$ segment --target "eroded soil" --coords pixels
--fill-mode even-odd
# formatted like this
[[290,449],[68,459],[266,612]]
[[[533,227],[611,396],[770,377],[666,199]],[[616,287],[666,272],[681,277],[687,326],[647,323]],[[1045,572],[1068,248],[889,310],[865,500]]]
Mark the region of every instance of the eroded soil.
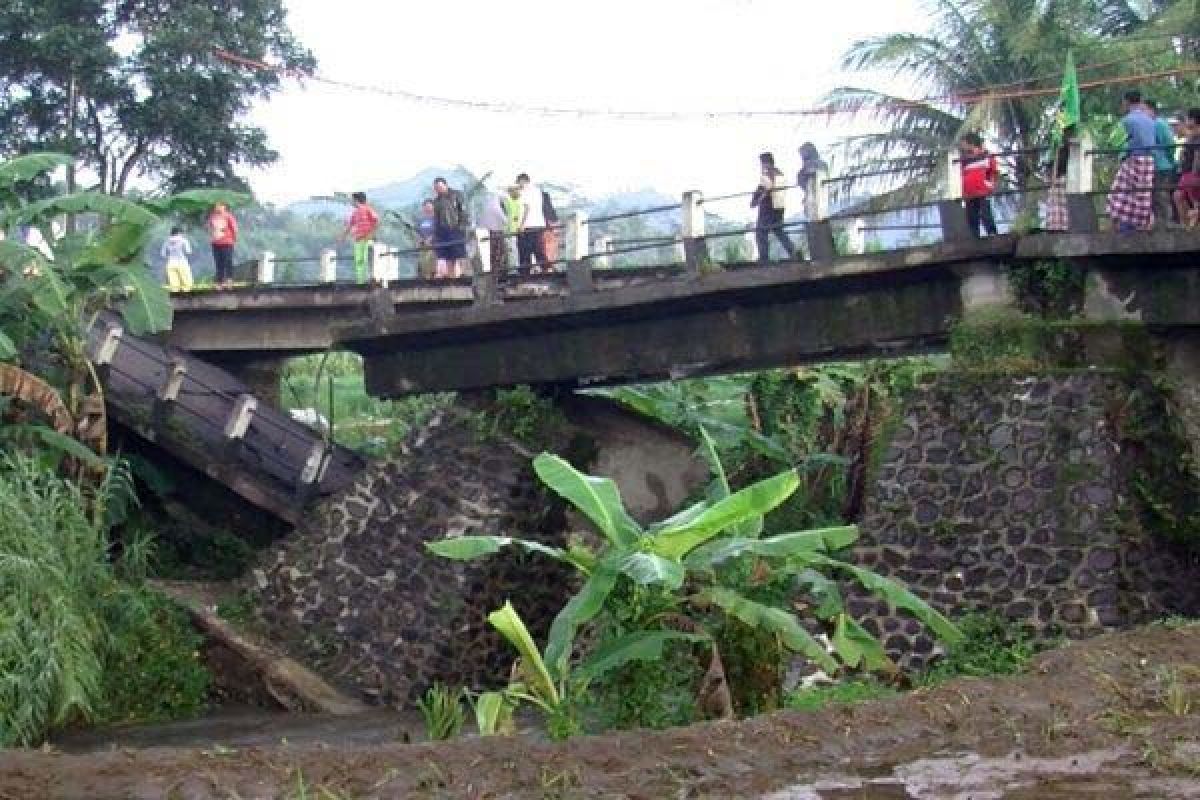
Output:
[[657,733],[631,732],[551,743],[528,737],[465,739],[439,744],[355,744],[343,737],[318,744],[239,748],[115,750],[86,756],[25,750],[0,754],[0,798],[221,798],[537,798],[762,798],[802,800],[906,798],[1200,798],[1200,625],[1174,629],[1158,626],[1074,644],[1039,656],[1028,674],[1012,679],[960,680],[900,697],[815,713],[783,712],[738,722],[717,722]]

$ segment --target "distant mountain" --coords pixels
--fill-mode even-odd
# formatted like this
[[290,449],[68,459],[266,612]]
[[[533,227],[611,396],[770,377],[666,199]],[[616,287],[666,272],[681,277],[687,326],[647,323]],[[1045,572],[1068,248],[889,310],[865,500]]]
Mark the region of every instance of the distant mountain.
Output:
[[[400,210],[409,209],[433,194],[432,183],[438,177],[444,177],[452,187],[470,187],[477,181],[477,177],[463,166],[449,168],[428,168],[405,180],[363,189],[372,204],[378,207]],[[302,216],[313,216],[323,214],[346,215],[348,203],[334,199],[318,197],[289,204],[285,209]]]

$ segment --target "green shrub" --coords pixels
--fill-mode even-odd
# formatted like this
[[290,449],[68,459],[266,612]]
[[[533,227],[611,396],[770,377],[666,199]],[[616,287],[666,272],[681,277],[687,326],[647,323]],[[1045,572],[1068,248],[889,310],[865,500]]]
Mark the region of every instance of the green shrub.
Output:
[[[156,717],[195,709],[207,683],[194,656],[197,640],[188,635],[185,623],[145,592],[122,583],[108,558],[109,546],[104,511],[109,484],[86,496],[77,485],[46,469],[36,458],[9,453],[0,459],[0,746],[36,744],[54,727],[92,718],[128,718],[152,707]],[[136,565],[123,571],[134,574]]]
[[1041,648],[1028,637],[1020,627],[995,614],[973,614],[962,618],[957,625],[965,637],[958,642],[947,645],[945,655],[928,670],[921,681],[931,684],[959,676],[978,677],[1015,674],[1024,670],[1032,656]]
[[895,688],[872,680],[848,680],[843,682],[825,686],[796,690],[786,694],[784,704],[787,709],[805,711],[818,711],[833,705],[850,705],[899,694]]
[[166,598],[144,589],[128,589],[119,593],[108,614],[111,642],[106,654],[99,702],[95,710],[94,719],[105,722],[154,721],[193,716],[205,710],[211,677],[201,658],[202,637],[190,623],[185,613]]

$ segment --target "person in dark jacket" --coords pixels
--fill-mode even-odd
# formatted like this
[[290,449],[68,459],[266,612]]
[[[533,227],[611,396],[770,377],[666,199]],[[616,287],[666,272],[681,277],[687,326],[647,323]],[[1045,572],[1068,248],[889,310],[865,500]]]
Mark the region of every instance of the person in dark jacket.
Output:
[[466,234],[468,219],[462,194],[457,190],[450,188],[444,178],[439,177],[432,183],[435,192],[434,205],[434,235],[433,244],[437,257],[436,278],[456,278],[464,275],[466,263]]
[[760,177],[758,186],[754,192],[751,201],[751,207],[757,208],[756,239],[759,263],[764,264],[769,263],[770,234],[774,233],[787,254],[789,260],[795,260],[795,247],[783,228],[785,211],[786,181],[781,171],[775,166],[773,154],[768,152],[760,154]]

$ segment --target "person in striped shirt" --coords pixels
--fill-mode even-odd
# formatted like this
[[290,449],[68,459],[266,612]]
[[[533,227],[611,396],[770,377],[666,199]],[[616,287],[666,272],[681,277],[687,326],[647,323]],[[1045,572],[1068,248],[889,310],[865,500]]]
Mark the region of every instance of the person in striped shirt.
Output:
[[369,267],[369,249],[380,223],[378,215],[368,203],[364,192],[353,192],[352,197],[354,207],[348,220],[347,226],[339,241],[344,241],[348,236],[353,242],[353,257],[356,282],[361,284],[367,282]]

